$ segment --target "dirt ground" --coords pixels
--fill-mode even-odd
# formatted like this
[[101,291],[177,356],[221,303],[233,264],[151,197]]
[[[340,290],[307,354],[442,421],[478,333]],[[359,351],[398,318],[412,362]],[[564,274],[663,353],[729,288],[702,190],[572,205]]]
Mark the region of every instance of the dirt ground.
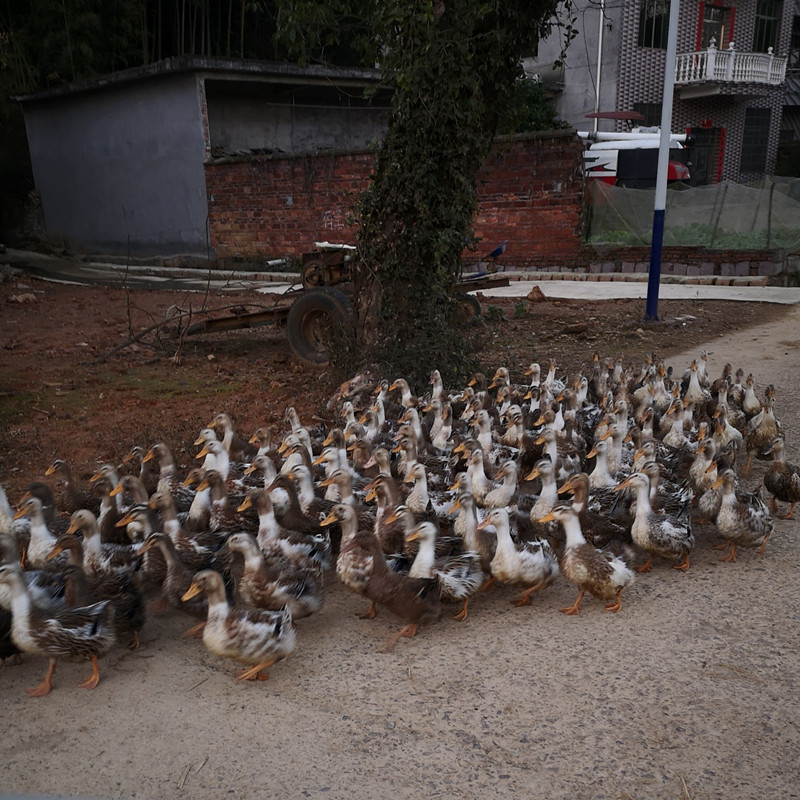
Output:
[[[23,689],[40,681],[46,662],[33,657],[0,670],[0,794],[165,798],[180,797],[450,797],[631,798],[783,798],[800,796],[798,673],[800,558],[796,522],[778,519],[763,559],[746,550],[735,564],[719,563],[712,527],[698,525],[691,569],[683,575],[662,562],[628,589],[621,614],[611,615],[589,597],[577,618],[557,613],[574,600],[574,589],[561,579],[522,609],[510,605],[511,590],[501,589],[476,598],[463,625],[447,619],[383,654],[381,644],[398,625],[385,611],[372,621],[356,618],[365,601],[348,593],[331,573],[321,613],[297,622],[297,649],[289,659],[271,668],[267,683],[235,683],[236,665],[208,654],[200,642],[180,637],[191,620],[176,613],[148,618],[138,652],[115,649],[103,663],[101,685],[92,692],[77,688],[86,666],[62,664],[50,697],[29,700]],[[337,376],[297,361],[282,335],[265,328],[181,339],[177,318],[197,320],[208,309],[265,301],[251,294],[209,298],[173,292],[71,287],[15,278],[0,285],[0,480],[12,504],[59,456],[85,481],[102,461],[118,463],[133,446],[167,441],[182,470],[194,463],[194,439],[218,411],[227,411],[243,433],[265,424],[282,434],[284,408],[295,405],[303,421],[333,422],[326,406]],[[485,373],[505,364],[518,382],[530,361],[554,359],[560,374],[576,375],[596,351],[638,366],[646,353],[657,352],[680,373],[706,348],[712,376],[728,362],[754,373],[760,395],[773,382],[790,461],[800,458],[795,432],[800,416],[800,308],[714,301],[661,301],[659,323],[642,325],[643,301],[584,302],[485,299],[478,331]],[[746,485],[756,487],[765,468],[759,463]],[[173,321],[139,337],[139,333],[169,317]]]

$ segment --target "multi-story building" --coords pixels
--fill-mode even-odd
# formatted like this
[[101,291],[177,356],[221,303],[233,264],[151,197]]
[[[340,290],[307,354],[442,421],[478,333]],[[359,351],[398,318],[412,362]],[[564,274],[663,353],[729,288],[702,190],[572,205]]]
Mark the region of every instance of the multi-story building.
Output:
[[[672,122],[672,132],[690,131],[694,136],[693,183],[709,183],[726,179],[748,183],[773,172],[779,143],[800,138],[799,98],[792,69],[800,68],[800,0],[680,0]],[[552,90],[560,116],[578,129],[624,130],[627,122],[587,119],[587,113],[613,111],[635,111],[642,115],[642,125],[660,125],[663,94],[670,0],[575,0],[577,35],[567,48],[564,68],[552,69],[562,50],[559,32],[540,43],[537,57],[527,64],[527,71],[537,73]]]

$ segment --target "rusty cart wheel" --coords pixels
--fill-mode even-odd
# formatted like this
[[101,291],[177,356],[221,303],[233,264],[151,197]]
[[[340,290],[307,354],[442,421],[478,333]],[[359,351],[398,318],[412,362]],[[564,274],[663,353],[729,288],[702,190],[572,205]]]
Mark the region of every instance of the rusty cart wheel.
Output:
[[459,304],[458,312],[461,319],[466,322],[471,322],[476,318],[481,316],[481,308],[480,303],[474,295],[466,293],[461,293],[456,296]]
[[337,340],[341,341],[349,336],[352,329],[353,307],[349,298],[339,290],[326,287],[321,287],[307,290],[296,299],[290,308],[287,319],[287,337],[290,345],[296,354],[302,359],[313,364],[325,364],[330,361],[332,349],[336,346]]
[[328,285],[332,282],[332,273],[329,267],[320,259],[308,261],[303,268],[302,275],[302,283],[304,288],[311,288]]

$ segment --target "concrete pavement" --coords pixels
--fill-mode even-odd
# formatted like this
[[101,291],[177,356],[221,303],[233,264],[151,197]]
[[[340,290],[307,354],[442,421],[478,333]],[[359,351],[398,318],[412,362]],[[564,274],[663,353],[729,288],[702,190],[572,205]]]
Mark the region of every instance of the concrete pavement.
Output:
[[[204,269],[149,264],[123,265],[93,261],[82,261],[32,252],[10,249],[0,259],[0,264],[9,264],[17,273],[55,282],[83,285],[129,286],[141,288],[204,292],[234,292],[252,290],[263,293],[282,293],[300,286],[300,277],[297,273]],[[509,286],[479,291],[485,297],[526,297],[536,285],[546,297],[589,300],[620,299],[624,298],[643,299],[647,297],[647,275],[619,273],[601,275],[527,272],[508,269],[502,274],[510,278]],[[722,300],[792,304],[800,304],[800,288],[766,286],[763,279],[733,278],[716,279],[662,275],[658,299]]]

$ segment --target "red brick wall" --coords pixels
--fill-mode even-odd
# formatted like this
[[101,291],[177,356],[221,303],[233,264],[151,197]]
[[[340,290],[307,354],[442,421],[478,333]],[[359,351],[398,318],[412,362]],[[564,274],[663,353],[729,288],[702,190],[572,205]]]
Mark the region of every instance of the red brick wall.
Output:
[[[255,156],[245,159],[208,163],[205,167],[211,241],[218,258],[298,256],[311,248],[314,240],[353,243],[355,234],[349,218],[359,190],[367,185],[374,156],[366,152],[281,157]],[[475,233],[482,241],[476,257],[508,239],[505,262],[517,266],[572,266],[587,262],[580,252],[583,199],[582,145],[573,132],[559,132],[520,136],[497,142],[479,176],[479,205],[474,223]]]

